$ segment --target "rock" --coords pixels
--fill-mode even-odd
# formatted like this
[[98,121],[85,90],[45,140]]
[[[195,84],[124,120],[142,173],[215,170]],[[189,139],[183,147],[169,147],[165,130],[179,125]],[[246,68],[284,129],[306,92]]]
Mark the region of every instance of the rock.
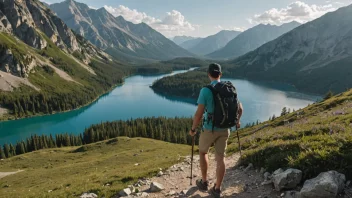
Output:
[[150,191],[153,192],[159,192],[163,190],[164,190],[164,186],[163,185],[156,182],[152,182],[150,186]]
[[269,185],[273,183],[272,180],[267,180],[261,183],[262,186],[267,185]]
[[281,197],[285,198],[301,198],[300,192],[296,191],[288,191],[283,194],[285,195]]
[[48,193],[52,192],[52,190],[48,190]]
[[160,170],[157,175],[159,177],[161,177],[163,174],[162,170],[161,172]]
[[302,171],[301,171],[297,169],[288,169],[282,173],[276,174],[273,177],[273,181],[275,188],[277,191],[281,191],[283,189],[292,189],[296,187],[301,181],[302,177]]
[[149,197],[149,194],[145,192],[141,192],[143,193],[137,193],[136,196],[139,197]]
[[285,171],[284,170],[280,168],[278,169],[275,171],[274,171],[272,175],[276,175],[281,173]]
[[301,194],[302,198],[317,198],[315,197],[324,198],[331,198],[335,197],[344,190],[345,184],[345,179],[346,181],[345,175],[339,173],[335,171],[328,171],[330,172],[325,172],[321,173],[315,178],[305,181],[305,182],[302,189],[301,190]]
[[130,188],[126,188],[122,190],[117,194],[121,197],[123,197],[128,196],[132,193]]
[[182,190],[181,193],[183,195],[187,195],[188,190]]
[[260,170],[260,174],[264,174],[265,173],[265,169],[262,167]]
[[265,172],[263,176],[265,181],[271,180],[271,174],[269,172]]
[[131,193],[134,193],[136,190],[134,186],[133,185],[129,185],[128,188],[130,189]]
[[96,194],[92,193],[85,193],[81,195],[80,198],[97,198],[98,196]]
[[176,192],[172,190],[173,191],[171,191],[166,195],[170,196],[174,196],[172,195],[178,194]]
[[246,172],[252,169],[253,169],[253,164],[251,163],[245,168],[244,172]]
[[178,167],[179,172],[180,171],[184,171],[184,167]]

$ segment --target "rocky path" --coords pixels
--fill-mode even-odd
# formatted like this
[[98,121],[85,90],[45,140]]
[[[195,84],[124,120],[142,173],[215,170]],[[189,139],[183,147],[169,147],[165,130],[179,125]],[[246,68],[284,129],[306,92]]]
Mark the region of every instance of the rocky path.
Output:
[[[226,164],[227,170],[222,187],[222,197],[227,198],[231,197],[238,198],[301,198],[300,193],[302,186],[296,185],[300,182],[300,178],[296,183],[291,191],[284,191],[280,192],[276,191],[274,187],[290,185],[295,182],[294,176],[295,177],[301,174],[301,171],[296,169],[288,169],[285,171],[279,169],[272,174],[268,173],[264,173],[265,169],[259,170],[254,168],[250,165],[246,168],[238,166],[240,157],[239,154],[235,154],[226,158]],[[184,197],[188,197],[201,198],[212,197],[209,193],[199,191],[195,184],[196,179],[200,178],[199,156],[197,154],[194,159],[192,182],[193,185],[190,185],[190,167],[191,161],[190,157],[186,157],[185,160],[173,166],[166,170],[160,170],[157,177],[154,177],[150,179],[139,180],[134,186],[130,186],[121,192],[116,197],[150,197],[154,198],[169,197],[175,198]],[[214,155],[210,155],[210,166],[208,172],[210,186],[214,186],[215,178],[216,163],[214,159]],[[345,198],[352,198],[352,191],[350,183],[346,181],[346,187],[342,193],[332,197]],[[138,189],[139,193],[133,195],[129,193],[136,191],[134,189]],[[326,183],[330,178],[325,178]],[[322,195],[324,193],[319,191],[318,193]],[[340,175],[336,171],[336,176]],[[314,198],[317,196],[309,196]],[[265,176],[269,179],[264,179]],[[341,183],[344,187],[345,184]],[[324,197],[330,197],[325,195]]]
[[18,173],[24,171],[22,170],[18,170],[20,171],[12,172],[0,172],[0,179],[4,177]]
[[[250,169],[246,170],[242,167],[237,167],[240,156],[236,154],[226,158],[226,164],[227,170],[223,185],[222,185],[224,197],[249,198],[253,197],[254,198],[275,197],[281,194],[275,192],[271,185],[260,185],[263,181],[263,174],[258,170]],[[162,184],[165,189],[158,193],[150,193],[149,197],[200,197],[212,197],[206,192],[200,192],[195,185],[196,179],[200,178],[199,156],[197,155],[194,160],[193,170],[193,186],[190,185],[190,157],[187,157],[185,161],[179,164],[174,165],[167,170],[163,171],[163,175],[157,177],[151,178],[149,182],[156,182]],[[215,175],[216,163],[213,156],[210,156],[209,178],[210,186],[213,186],[215,181]],[[140,186],[140,190],[148,192],[149,185]]]

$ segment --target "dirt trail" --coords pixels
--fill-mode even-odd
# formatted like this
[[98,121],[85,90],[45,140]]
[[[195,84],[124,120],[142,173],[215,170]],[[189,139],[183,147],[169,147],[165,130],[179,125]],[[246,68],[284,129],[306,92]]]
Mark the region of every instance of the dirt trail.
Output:
[[0,179],[10,175],[12,175],[23,171],[24,170],[19,170],[15,172],[0,172]]
[[[222,187],[223,193],[223,197],[252,198],[276,197],[280,195],[280,193],[274,191],[271,185],[260,185],[264,180],[262,174],[258,171],[254,170],[244,171],[242,167],[237,167],[240,155],[236,154],[226,158],[226,164],[227,170]],[[169,196],[172,197],[212,197],[206,192],[200,192],[195,184],[196,179],[200,178],[199,156],[197,155],[194,160],[193,170],[193,184],[191,187],[189,178],[190,174],[190,158],[188,157],[185,162],[173,166],[164,172],[164,175],[160,177],[156,177],[149,179],[153,182],[157,182],[165,186],[165,190],[159,193],[149,193],[150,197],[166,197],[172,191],[179,193],[184,190],[187,190],[187,196]],[[210,161],[208,173],[210,184],[210,186],[214,186],[215,178],[216,163],[213,156],[210,156]],[[149,186],[142,186],[140,190],[147,190]]]

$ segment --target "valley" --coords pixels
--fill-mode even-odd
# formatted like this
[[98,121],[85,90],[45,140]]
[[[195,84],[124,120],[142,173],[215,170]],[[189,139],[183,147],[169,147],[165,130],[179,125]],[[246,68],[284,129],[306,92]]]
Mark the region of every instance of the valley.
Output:
[[[194,1],[160,3],[124,1],[50,0],[0,0],[0,197],[79,197],[88,198],[125,196],[140,197],[146,194],[150,197],[209,197],[208,193],[198,191],[196,187],[188,185],[192,139],[189,134],[200,90],[210,82],[206,72],[209,64],[217,61],[222,67],[222,80],[231,81],[235,86],[245,112],[240,120],[242,128],[232,132],[227,142],[226,174],[222,189],[223,197],[348,198],[352,195],[351,178],[352,146],[352,5],[344,1],[310,4],[303,1],[294,2],[284,7],[271,0],[265,2],[257,1],[255,11],[247,2],[207,3],[196,5]],[[199,133],[195,137],[195,160],[193,164],[193,179],[200,177],[198,151]],[[211,157],[210,186],[215,183],[214,147],[209,152]],[[155,181],[166,187],[159,192],[151,192]],[[316,182],[322,174],[325,182]],[[333,190],[322,190],[326,184]]]

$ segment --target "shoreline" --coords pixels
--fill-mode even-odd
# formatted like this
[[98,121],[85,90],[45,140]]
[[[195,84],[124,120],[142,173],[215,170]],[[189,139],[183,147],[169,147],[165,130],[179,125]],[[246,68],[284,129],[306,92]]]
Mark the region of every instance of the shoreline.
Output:
[[137,73],[123,77],[122,80],[124,82],[117,84],[116,84],[104,93],[98,96],[93,100],[86,104],[78,107],[77,108],[59,112],[54,112],[51,114],[39,114],[27,116],[25,117],[10,119],[8,118],[13,118],[11,114],[7,114],[11,110],[4,108],[3,108],[7,113],[6,113],[1,116],[0,117],[0,123],[5,122],[13,121],[38,117],[48,116],[62,113],[66,113],[80,109],[88,106],[91,105],[105,95],[110,93],[115,89],[120,86],[123,86],[125,83],[125,79],[135,76],[139,75],[143,76],[162,75],[170,74],[173,72],[178,71],[182,71],[180,70],[172,70],[171,72],[163,73],[164,72],[159,73],[149,74],[145,74]]

